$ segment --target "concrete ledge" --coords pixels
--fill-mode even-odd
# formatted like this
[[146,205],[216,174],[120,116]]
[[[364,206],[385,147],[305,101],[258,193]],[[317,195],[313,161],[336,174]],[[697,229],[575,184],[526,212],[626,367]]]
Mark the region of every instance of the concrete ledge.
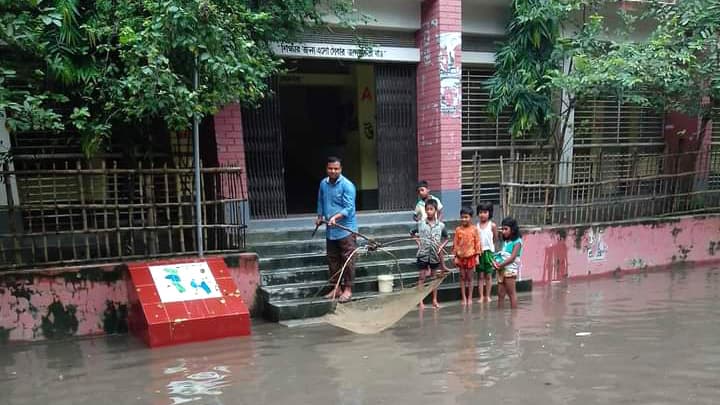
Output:
[[[685,219],[691,219],[702,220],[715,218],[720,220],[720,213],[713,214],[693,215],[654,217],[644,217],[627,220],[607,222],[596,222],[576,224],[553,225],[539,226],[520,226],[523,232],[534,232],[552,230],[567,230],[579,228],[598,227],[614,227],[634,225],[648,225],[670,223],[675,223]],[[495,218],[498,223],[501,218]]]
[[720,262],[720,215],[706,215],[655,219],[641,219],[610,224],[595,224],[523,229],[523,278],[530,278],[540,284],[552,281],[634,271],[655,268],[659,269],[688,264],[707,264]]
[[[290,230],[298,230],[303,229],[312,231],[313,226],[313,222],[316,216],[312,214],[296,216],[287,218],[260,220],[251,220],[248,224],[248,232],[261,231]],[[387,212],[358,212],[357,217],[358,225],[362,226],[369,225],[375,225],[391,223],[413,222],[413,211],[409,209],[405,211]]]
[[12,341],[30,341],[48,339],[59,339],[71,336],[79,336],[127,332],[128,296],[126,286],[127,268],[120,265],[108,265],[103,266],[0,273],[0,343]]
[[[127,284],[128,272],[127,266],[122,263],[0,272],[0,345],[8,342],[40,340],[127,332],[128,298]],[[223,257],[241,296],[254,314],[257,310],[256,293],[260,278],[257,255],[253,253],[240,253]]]

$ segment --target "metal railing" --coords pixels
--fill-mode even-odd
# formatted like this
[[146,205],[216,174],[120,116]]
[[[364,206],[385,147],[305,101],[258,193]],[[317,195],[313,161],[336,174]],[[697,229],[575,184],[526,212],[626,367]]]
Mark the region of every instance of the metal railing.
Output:
[[597,155],[571,162],[562,162],[532,158],[517,158],[502,165],[501,202],[504,214],[514,216],[522,225],[531,226],[609,222],[667,216],[720,212],[720,151],[706,151],[696,153],[645,155],[634,154],[609,156]]
[[[6,204],[0,207],[0,270],[75,264],[89,264],[195,254],[199,243],[195,233],[196,220],[194,208],[193,175],[192,168],[147,167],[119,168],[117,162],[90,163],[79,161],[74,165],[38,170],[12,170],[7,163],[0,172],[0,181]],[[201,168],[203,248],[208,253],[232,252],[244,249],[246,197],[241,168],[234,167]]]

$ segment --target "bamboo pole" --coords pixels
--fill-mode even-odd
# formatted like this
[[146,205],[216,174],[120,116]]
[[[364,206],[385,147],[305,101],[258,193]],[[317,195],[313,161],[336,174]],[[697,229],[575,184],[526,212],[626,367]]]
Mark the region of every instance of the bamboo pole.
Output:
[[[34,217],[33,210],[27,210],[27,211],[20,209],[19,211],[24,217],[27,222],[27,227],[31,230],[35,229],[33,222]],[[35,261],[37,253],[36,254],[35,238],[27,238],[27,235],[23,233],[26,238],[22,238],[29,241],[30,245],[30,260],[31,262]],[[38,178],[37,183],[38,188],[40,188],[41,180],[42,179]]]
[[[54,209],[55,229],[56,233],[60,231],[59,214],[59,210],[57,202],[57,178],[53,175],[53,197]],[[63,256],[60,238],[56,240],[58,256],[60,260],[63,260]],[[52,164],[54,170],[56,168],[56,164],[54,163]]]
[[[97,200],[96,199],[95,186],[95,175],[88,175],[90,192],[89,199],[93,201]],[[98,219],[96,210],[91,210],[90,215],[90,224],[87,226],[92,226],[94,230],[99,228]],[[102,256],[101,249],[100,233],[95,234],[95,240],[94,247],[96,251],[94,257],[98,257]]]
[[16,263],[22,262],[22,254],[20,241],[18,237],[18,230],[16,226],[16,218],[14,196],[12,188],[13,183],[11,178],[13,174],[9,171],[9,164],[7,161],[3,163],[3,169],[4,173],[3,177],[3,181],[5,185],[8,207],[8,216],[9,214],[8,229],[12,240],[11,255],[14,254]]
[[[149,173],[144,175],[146,176],[144,183],[145,187],[145,197],[149,205],[147,216],[147,224],[152,227],[157,226],[157,212],[155,190],[155,176]],[[158,235],[156,231],[152,230],[149,235],[149,251],[152,256],[158,252]],[[154,161],[150,161],[151,169],[154,169]]]
[[[201,170],[199,132],[199,117],[197,111],[193,115],[193,160],[194,169],[195,208],[196,230],[197,245],[196,243],[198,256],[203,257],[203,237],[201,217],[201,201],[202,197],[201,192],[202,188],[201,183]],[[193,87],[196,92],[199,84],[198,61],[197,56],[195,59],[193,79]]]
[[[181,226],[184,224],[184,221],[182,197],[181,177],[179,173],[176,172],[175,175],[176,195],[178,211],[178,219]],[[180,249],[181,252],[186,252],[185,239],[184,235],[184,231],[181,230],[179,233]]]
[[[543,223],[544,225],[548,223],[548,210],[550,194],[550,188],[545,187],[545,205]],[[552,163],[548,155],[547,168],[546,181],[546,185],[551,183],[552,180],[551,177],[554,173],[552,166]]]
[[147,225],[145,212],[147,211],[143,208],[146,206],[145,201],[145,176],[142,169],[143,167],[142,161],[139,161],[138,164],[138,189],[140,205],[144,207],[139,209],[140,213],[140,219],[142,238],[143,248],[147,250],[149,246],[148,241],[148,236],[146,226]]
[[[172,251],[174,249],[173,236],[172,228],[170,228],[171,222],[171,209],[169,205],[166,205],[165,210],[166,221],[168,226],[167,231],[169,249]],[[165,204],[169,204],[170,202],[169,179],[167,171],[164,171],[163,175],[164,181]],[[167,170],[167,163],[164,163],[163,168]]]
[[507,187],[505,182],[504,165],[504,161],[502,156],[500,156],[500,178],[501,188],[500,192],[501,196],[501,209],[503,213],[503,216],[509,216],[510,214],[507,199]]
[[[204,198],[205,187],[207,186],[204,176],[201,173],[200,178],[200,185],[197,190],[200,194],[200,199],[196,198],[196,213],[199,206],[201,208],[200,213],[202,216],[200,219],[199,227],[201,238],[198,242],[198,255],[203,256],[205,249],[205,244],[208,239],[208,231],[207,227],[208,223],[207,216],[207,206],[200,203]],[[202,163],[200,160],[199,166],[202,167]]]
[[[111,255],[110,241],[110,236],[108,218],[108,205],[107,201],[108,183],[107,185],[108,178],[106,174],[102,174],[103,184],[102,196],[103,214],[103,227],[106,231],[104,235],[105,243],[106,255],[109,256]],[[103,158],[101,165],[103,172],[105,172],[107,165],[105,160]]]

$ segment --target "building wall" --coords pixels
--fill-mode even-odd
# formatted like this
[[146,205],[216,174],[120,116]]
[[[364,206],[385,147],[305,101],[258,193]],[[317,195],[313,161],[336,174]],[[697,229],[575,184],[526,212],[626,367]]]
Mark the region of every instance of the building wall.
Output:
[[[391,1],[383,0],[356,0],[353,5],[363,14],[370,18],[365,27],[373,28],[414,31],[420,28],[420,2],[416,0],[409,0],[401,1],[395,0]],[[336,18],[329,17],[325,20],[330,23],[338,23]]]
[[[450,219],[458,217],[461,204],[461,106],[460,81],[462,59],[461,44],[462,33],[491,38],[490,42],[502,35],[509,16],[510,0],[411,0],[390,2],[378,0],[359,0],[354,4],[360,12],[371,18],[369,22],[360,28],[372,30],[392,30],[416,33],[416,43],[421,55],[417,70],[417,117],[418,177],[429,182],[434,194],[441,199],[445,207],[445,217]],[[239,115],[226,114],[224,109],[218,116],[217,132],[219,157],[228,146],[222,143],[223,134],[218,130],[218,126],[237,126],[239,134],[228,134],[227,138],[242,139]],[[363,174],[359,180],[362,189],[370,187],[372,182]],[[372,159],[372,153],[366,157]]]
[[[241,117],[241,109],[239,104],[234,103],[223,107],[214,117],[214,126],[217,154],[217,160],[220,165],[232,165],[241,167],[244,171],[246,167],[245,150]],[[243,175],[243,192],[247,194],[247,177],[245,172]]]
[[[680,266],[720,262],[720,216],[698,216],[623,224],[524,230],[521,278],[540,283]],[[126,266],[107,266],[78,269],[69,268],[17,273],[3,273],[0,277],[0,343],[54,339],[66,337],[125,332],[128,299]],[[258,259],[254,253],[224,257],[240,294],[251,311],[255,310],[256,291],[259,281]]]
[[417,34],[417,41],[421,56],[417,72],[417,107],[418,177],[429,182],[434,194],[443,201],[445,218],[455,218],[459,217],[460,197],[461,117],[460,82],[462,56],[461,45],[462,15],[460,0],[426,0],[422,5],[422,28]]
[[[10,136],[6,126],[6,119],[4,111],[0,111],[0,168],[2,168],[3,158],[4,154],[10,152]],[[3,207],[8,205],[8,188],[3,179],[2,185],[0,188],[0,210],[0,215],[2,215]],[[16,204],[18,201],[18,194],[16,181],[11,178],[10,183],[12,194],[12,199]],[[12,162],[8,162],[8,170],[14,170],[14,166]],[[3,229],[1,225],[0,224],[0,229]]]
[[[239,104],[234,103],[226,106],[217,113],[213,118],[217,163],[221,166],[236,166],[242,169],[242,182],[241,193],[245,200],[240,203],[243,207],[235,207],[228,204],[225,208],[226,215],[230,218],[234,215],[239,212],[244,214],[243,223],[248,225],[250,217],[247,170],[245,152],[245,145],[243,137],[243,130],[241,116],[241,109]],[[224,196],[229,197],[229,184],[223,186]]]
[[[108,265],[95,267],[50,269],[34,271],[0,273],[0,344],[17,341],[33,341],[78,336],[96,335],[127,332],[128,293],[127,288],[127,266]],[[257,255],[250,253],[224,257],[239,293],[252,312],[255,312],[255,294],[260,281]]]
[[[618,9],[623,9],[628,12],[638,14],[647,10],[647,2],[630,0],[629,1],[605,2],[598,11],[604,18],[604,23],[607,28],[604,34],[609,38],[615,40],[623,39],[617,36],[618,30],[624,23],[618,14]],[[629,39],[633,41],[644,41],[654,29],[654,25],[651,20],[647,19],[634,22],[633,31],[629,33]],[[567,24],[570,30],[574,29],[583,19],[583,13],[579,11],[573,15],[576,24]]]
[[[363,28],[414,31],[421,29],[421,9],[423,1],[413,0],[394,1],[374,0],[355,0],[355,7],[362,13],[370,18],[367,24]],[[495,37],[504,35],[506,25],[509,20],[511,0],[462,0],[462,31],[467,34],[478,35],[486,35]],[[329,18],[325,21],[331,23],[337,23],[337,19]]]
[[696,264],[715,262],[720,262],[720,216],[698,216],[633,223],[571,228],[534,229],[526,231],[523,236],[522,271],[520,276],[524,279],[531,278],[535,284],[563,280],[567,278],[581,278],[626,271],[636,271],[691,263]]
[[108,266],[74,270],[51,270],[39,272],[0,275],[0,343],[10,341],[28,341],[119,332],[126,332],[127,328],[124,320],[127,315],[127,294],[124,271],[120,267]]
[[[12,220],[17,220],[17,218],[10,218],[10,213],[8,207],[9,195],[14,204],[18,204],[19,200],[17,185],[17,181],[13,178],[8,179],[0,179],[0,207],[0,233],[8,232]],[[0,169],[4,169],[2,165],[3,155],[10,151],[10,136],[6,126],[6,119],[4,111],[0,111]],[[15,170],[14,165],[11,160],[8,164],[8,170]]]
[[361,194],[365,192],[373,193],[377,199],[378,180],[376,140],[375,136],[370,137],[365,135],[366,125],[370,128],[369,130],[374,134],[377,128],[375,118],[376,112],[375,75],[373,65],[365,64],[360,64],[355,67],[356,92],[357,90],[356,99],[358,126],[360,133],[357,137],[359,143],[360,163],[360,175],[356,182]]
[[462,30],[465,34],[495,37],[504,37],[506,26],[510,19],[510,1],[498,0],[466,0],[462,2]]
[[[493,44],[505,35],[505,28],[511,16],[511,0],[405,0],[401,1],[359,0],[355,4],[358,10],[371,18],[368,24],[360,27],[369,30],[415,32],[417,48],[420,52],[420,61],[417,67],[417,116],[418,178],[429,181],[434,194],[441,198],[446,208],[446,218],[456,218],[461,205],[462,120],[460,116],[462,109],[459,80],[463,60],[489,67],[494,61],[492,48],[479,50],[477,44]],[[451,100],[452,107],[448,107],[446,97],[452,100],[452,83],[455,79],[447,70],[448,50],[442,46],[452,42],[451,37],[456,34],[465,35],[467,48],[474,50],[464,53],[460,49],[462,45],[458,42],[458,49],[453,52],[453,63],[457,68],[458,77],[457,102]],[[632,131],[644,134],[639,128],[640,123],[646,126],[662,121],[642,111],[633,110],[623,114],[625,120],[634,120]],[[661,129],[656,139],[627,140],[622,142],[652,142],[651,146],[642,146],[646,151],[659,152],[663,149]],[[581,131],[576,132],[576,151],[578,155],[591,155],[601,148],[581,148]],[[651,26],[638,23],[632,38],[640,40],[653,30]],[[615,15],[618,5],[608,5],[603,11],[611,25],[620,23]],[[607,147],[615,147],[614,153],[630,153],[628,144],[607,143]],[[499,131],[498,138],[509,138],[502,122],[498,125]],[[488,172],[499,173],[499,161],[494,163]],[[532,151],[535,145],[519,145],[523,151]],[[491,160],[498,160],[499,153],[487,153]],[[581,129],[579,123],[581,117],[576,117],[577,130]],[[509,157],[509,145],[504,152],[504,157]],[[494,182],[485,188],[498,188]],[[704,138],[707,147],[711,142],[709,138]],[[483,164],[489,165],[490,161],[484,157]],[[362,176],[361,183],[365,183],[366,176]],[[372,153],[366,157],[372,161]],[[219,154],[223,147],[218,144]],[[515,147],[522,142],[516,140]]]

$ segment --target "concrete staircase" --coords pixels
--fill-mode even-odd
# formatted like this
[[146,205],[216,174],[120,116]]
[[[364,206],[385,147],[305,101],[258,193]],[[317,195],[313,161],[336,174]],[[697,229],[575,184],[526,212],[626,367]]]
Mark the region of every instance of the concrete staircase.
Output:
[[[255,230],[248,233],[248,248],[258,253],[260,260],[261,286],[258,293],[263,315],[267,320],[280,321],[321,316],[331,310],[331,301],[322,298],[323,294],[329,290],[327,283],[328,273],[325,251],[325,235],[322,229],[311,239],[312,227]],[[415,263],[416,245],[414,241],[410,240],[388,246],[388,252],[378,251],[359,256],[356,265],[355,281],[353,291],[354,299],[378,295],[377,275],[391,273],[395,275],[395,288],[399,290],[401,283],[407,286],[416,283],[418,274]],[[359,227],[361,232],[372,237],[382,243],[408,237],[410,229],[414,226],[413,222],[383,222]],[[439,290],[439,298],[444,301],[459,299],[459,277],[456,272],[448,277]],[[530,284],[526,285],[518,288],[527,290]],[[359,245],[365,244],[359,237]]]

